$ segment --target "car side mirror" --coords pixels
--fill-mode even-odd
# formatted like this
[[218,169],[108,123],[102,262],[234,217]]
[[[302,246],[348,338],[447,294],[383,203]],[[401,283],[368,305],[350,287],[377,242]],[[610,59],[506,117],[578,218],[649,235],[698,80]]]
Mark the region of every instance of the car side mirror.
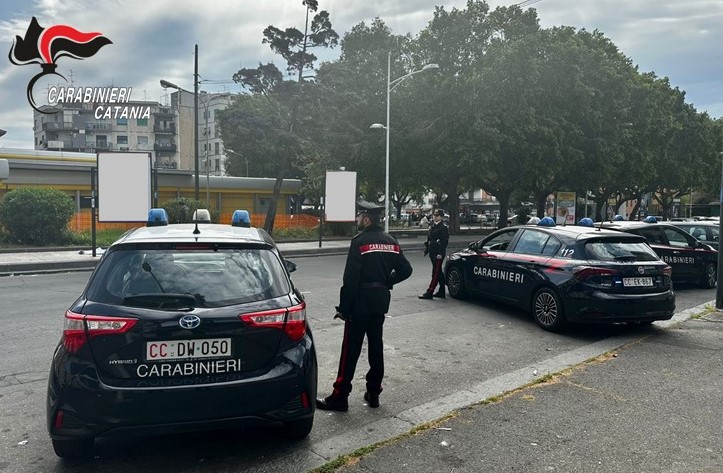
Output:
[[297,270],[297,266],[295,263],[284,259],[284,263],[286,268],[289,273],[291,273]]
[[476,251],[478,248],[478,242],[474,241],[476,242],[473,242],[469,243],[468,248],[468,249]]

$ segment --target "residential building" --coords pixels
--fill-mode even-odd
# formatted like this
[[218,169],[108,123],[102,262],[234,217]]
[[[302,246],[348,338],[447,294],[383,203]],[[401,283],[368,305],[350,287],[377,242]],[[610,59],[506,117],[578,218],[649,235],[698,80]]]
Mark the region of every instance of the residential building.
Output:
[[34,149],[41,150],[91,153],[113,151],[143,151],[151,153],[155,167],[174,169],[179,168],[180,164],[178,154],[175,112],[168,106],[164,106],[157,102],[145,101],[131,101],[122,105],[133,112],[124,114],[112,113],[103,114],[99,109],[108,111],[108,107],[97,104],[74,103],[60,104],[52,107],[45,105],[40,110],[57,110],[57,113],[41,113],[34,110]]
[[[225,175],[225,156],[223,142],[220,135],[220,129],[217,117],[218,111],[225,109],[231,102],[234,94],[228,93],[208,93],[202,90],[198,95],[198,142],[199,170],[204,174],[220,176]],[[180,169],[195,169],[194,138],[193,132],[194,122],[194,94],[185,90],[180,90],[171,94],[171,105],[177,114]]]

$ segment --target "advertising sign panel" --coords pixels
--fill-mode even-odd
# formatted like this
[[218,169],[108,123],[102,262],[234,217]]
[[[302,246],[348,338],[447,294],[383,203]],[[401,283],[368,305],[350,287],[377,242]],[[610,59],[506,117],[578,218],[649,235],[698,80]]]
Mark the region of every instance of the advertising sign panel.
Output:
[[556,224],[560,225],[563,224],[571,225],[576,223],[575,212],[576,192],[556,192],[556,199],[557,206],[556,215]]
[[325,220],[329,222],[351,222],[355,221],[356,215],[356,172],[342,171],[326,171],[325,208]]

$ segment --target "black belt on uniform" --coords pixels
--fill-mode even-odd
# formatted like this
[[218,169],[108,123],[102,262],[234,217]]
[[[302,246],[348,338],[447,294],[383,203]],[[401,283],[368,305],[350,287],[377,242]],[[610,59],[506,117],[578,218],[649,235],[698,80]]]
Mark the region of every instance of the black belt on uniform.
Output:
[[386,283],[378,282],[363,282],[365,283],[360,283],[359,286],[361,288],[381,288],[388,289],[388,285]]

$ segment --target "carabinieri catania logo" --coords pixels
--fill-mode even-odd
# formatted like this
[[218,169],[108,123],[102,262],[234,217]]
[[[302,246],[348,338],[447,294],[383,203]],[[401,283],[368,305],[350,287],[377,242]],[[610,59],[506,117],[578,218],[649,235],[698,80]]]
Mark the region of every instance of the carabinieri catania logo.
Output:
[[[92,57],[104,46],[113,43],[99,32],[84,33],[66,25],[57,25],[46,28],[41,27],[33,16],[24,38],[17,35],[9,53],[9,59],[14,65],[40,64],[42,71],[31,79],[27,87],[27,99],[32,108],[41,113],[52,114],[58,111],[43,111],[36,105],[33,95],[33,87],[40,78],[47,75],[56,75],[67,81],[64,76],[56,72],[58,58],[69,57],[80,60]],[[119,105],[129,103],[132,89],[128,87],[68,87],[54,86],[48,88],[48,103],[52,106],[64,103],[77,103],[96,104],[95,119],[130,118],[150,118],[150,107],[141,106]]]

